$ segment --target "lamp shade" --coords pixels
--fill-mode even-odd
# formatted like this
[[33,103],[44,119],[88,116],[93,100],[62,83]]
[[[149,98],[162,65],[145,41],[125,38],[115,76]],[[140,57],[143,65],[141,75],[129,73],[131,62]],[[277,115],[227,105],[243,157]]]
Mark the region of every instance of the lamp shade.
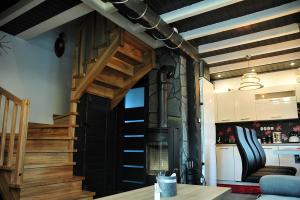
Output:
[[263,86],[260,82],[260,78],[258,77],[257,73],[253,72],[249,73],[247,73],[243,75],[241,79],[241,83],[239,89],[240,90],[254,90],[258,89],[263,88]]

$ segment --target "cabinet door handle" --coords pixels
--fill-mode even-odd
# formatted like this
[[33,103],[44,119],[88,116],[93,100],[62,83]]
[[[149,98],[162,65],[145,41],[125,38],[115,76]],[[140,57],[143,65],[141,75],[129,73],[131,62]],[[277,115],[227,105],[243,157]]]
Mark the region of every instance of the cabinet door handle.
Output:
[[249,117],[245,118],[241,118],[240,120],[249,120],[251,118]]
[[225,119],[220,121],[226,122],[227,121],[231,121],[229,119]]
[[281,116],[274,116],[270,117],[273,119],[281,118]]

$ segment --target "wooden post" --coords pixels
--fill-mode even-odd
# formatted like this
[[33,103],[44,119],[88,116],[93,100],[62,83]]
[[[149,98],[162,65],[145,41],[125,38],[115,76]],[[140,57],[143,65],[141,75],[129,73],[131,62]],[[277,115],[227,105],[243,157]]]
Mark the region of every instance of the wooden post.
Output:
[[18,142],[16,156],[16,162],[15,179],[14,184],[19,185],[21,185],[23,181],[24,160],[25,154],[25,149],[27,137],[28,122],[29,102],[28,100],[22,100],[21,107],[20,123],[19,132]]
[[0,94],[0,113],[1,111],[2,99],[2,94]]
[[11,167],[12,163],[13,154],[14,148],[15,134],[16,126],[16,122],[18,110],[18,106],[15,102],[14,104],[12,116],[11,130],[10,137],[9,146],[8,157],[7,166],[10,167]]
[[7,128],[8,119],[9,105],[9,100],[6,96],[4,111],[4,114],[2,126],[2,135],[1,142],[0,159],[0,166],[3,166],[4,162],[5,152],[6,134]]

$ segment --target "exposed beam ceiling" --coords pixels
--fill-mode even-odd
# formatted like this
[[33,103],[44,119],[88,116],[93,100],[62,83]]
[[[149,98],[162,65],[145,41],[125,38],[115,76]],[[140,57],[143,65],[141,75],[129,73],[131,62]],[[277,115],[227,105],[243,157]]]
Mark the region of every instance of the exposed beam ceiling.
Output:
[[137,31],[137,27],[141,27],[138,25],[134,24],[117,12],[116,13],[117,9],[110,3],[109,2],[105,3],[100,0],[80,0],[92,9],[96,10],[96,11],[116,24],[134,35],[138,38],[140,39],[153,48],[157,48],[163,46],[163,42],[155,40],[150,36],[146,33],[139,31]]
[[217,63],[221,62],[243,58],[247,55],[249,55],[253,56],[265,54],[292,49],[300,47],[300,39],[296,39],[298,40],[295,40],[269,45],[253,48],[239,51],[224,54],[208,57],[203,59],[209,64]]
[[1,26],[14,19],[28,11],[34,7],[45,1],[46,0],[22,0],[20,1],[11,7],[1,13],[0,14],[0,26]]
[[[262,65],[266,65],[274,63],[283,62],[294,60],[296,60],[300,58],[300,52],[293,52],[295,53],[291,53],[283,55],[270,57],[259,59],[250,60],[249,65],[253,67]],[[249,67],[248,66],[248,63],[245,59],[245,61],[232,64],[218,66],[216,67],[211,67],[210,70],[210,74],[222,72],[227,71],[240,69]]]
[[200,2],[178,9],[177,9],[167,13],[162,14],[161,16],[164,21],[168,23],[172,23],[176,21],[177,21],[207,12],[213,10],[223,7],[242,1],[243,0],[205,0]]
[[299,28],[299,24],[296,23],[284,26],[281,27],[258,32],[242,36],[229,39],[211,43],[202,45],[199,45],[198,50],[199,48],[199,53],[203,53],[231,47],[242,45],[265,40],[278,37],[292,34],[297,33],[299,33],[300,29]]
[[86,5],[82,3],[65,11],[31,28],[26,30],[26,31],[19,33],[17,36],[24,39],[30,39],[36,36],[55,28],[61,26],[61,25],[71,21],[89,13],[93,11],[93,10]]
[[209,25],[192,30],[187,31],[180,34],[187,40],[191,40],[196,38],[205,36],[237,28],[269,20],[300,12],[300,0],[298,0],[293,2],[272,8],[254,13],[240,17],[217,23]]

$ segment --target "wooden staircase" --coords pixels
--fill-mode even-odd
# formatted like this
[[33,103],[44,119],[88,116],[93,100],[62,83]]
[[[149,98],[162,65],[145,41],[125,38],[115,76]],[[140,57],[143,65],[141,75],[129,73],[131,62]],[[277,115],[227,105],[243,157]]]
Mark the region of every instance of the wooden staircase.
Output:
[[[90,60],[86,67],[83,66],[82,55],[84,42],[80,40],[79,45],[76,49],[77,54],[76,63],[73,72],[71,95],[70,113],[62,116],[54,116],[54,125],[28,123],[29,100],[22,100],[0,87],[0,124],[2,128],[0,134],[0,188],[1,196],[6,200],[88,200],[93,199],[94,192],[82,191],[82,183],[83,177],[79,177],[73,176],[73,167],[76,163],[73,162],[73,153],[77,152],[74,148],[74,135],[76,126],[77,104],[80,98],[85,92],[110,99],[113,108],[123,99],[129,89],[132,87],[154,67],[154,52],[151,48],[130,34],[120,29],[109,34],[109,39],[105,45],[97,48],[97,54],[96,58]],[[4,99],[3,117],[1,114],[1,106],[2,96]],[[9,108],[13,105],[12,109]]]
[[[89,200],[93,199],[94,193],[85,191],[82,191],[82,183],[83,177],[77,177],[73,176],[73,167],[76,163],[73,162],[73,153],[77,151],[73,149],[73,142],[76,138],[70,136],[68,131],[70,127],[75,127],[75,125],[63,124],[55,125],[35,124],[27,122],[28,115],[29,101],[19,99],[2,88],[0,88],[0,103],[3,96],[4,98],[4,107],[3,118],[1,115],[2,123],[2,131],[0,135],[1,144],[0,165],[0,188],[1,196],[6,200],[65,200]],[[9,108],[12,103],[13,108],[11,113]],[[10,130],[7,126],[10,125]]]
[[[127,32],[118,28],[109,35],[109,40],[106,45],[99,48],[98,51],[98,55],[94,58],[90,60],[86,67],[83,66],[80,51],[82,43],[79,43],[77,53],[78,51],[75,67],[73,71],[73,77],[71,99],[71,103],[76,103],[80,98],[84,92],[110,99],[112,102],[112,109],[122,100],[129,89],[131,88],[154,67],[155,59],[155,55],[153,49],[138,39]],[[71,113],[75,113],[76,109],[71,106]]]

